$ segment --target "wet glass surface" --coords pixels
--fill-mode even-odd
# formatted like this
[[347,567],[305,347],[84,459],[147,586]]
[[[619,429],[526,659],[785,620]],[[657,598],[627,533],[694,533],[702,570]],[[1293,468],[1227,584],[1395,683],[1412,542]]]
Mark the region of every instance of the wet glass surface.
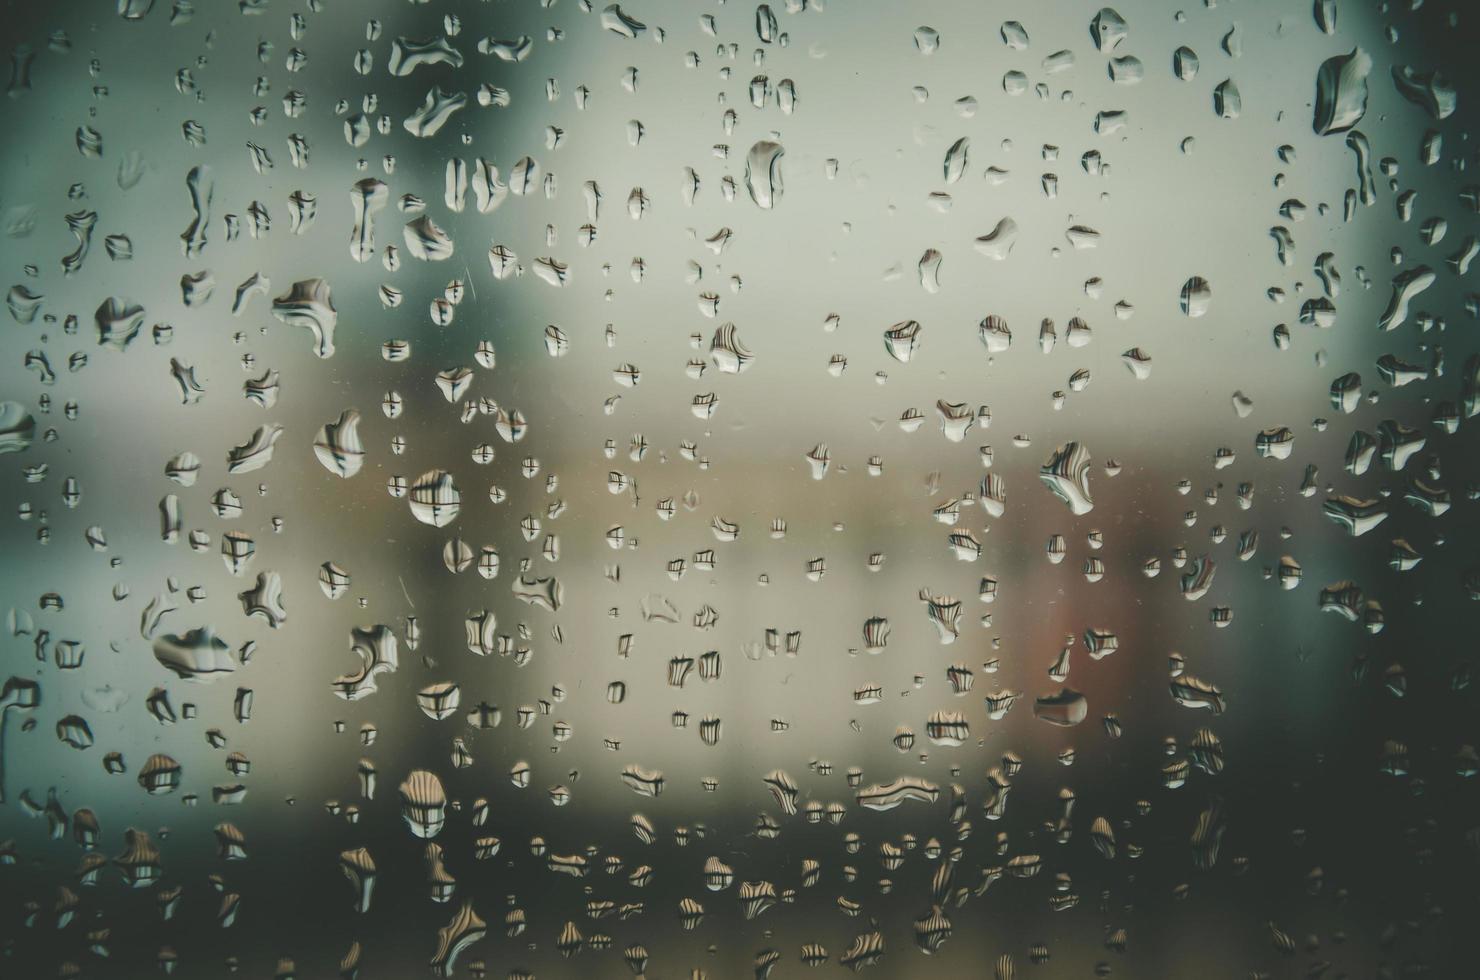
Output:
[[10,65],[0,204],[7,312],[0,315],[0,974],[31,977],[798,977],[1451,977],[1471,963],[1480,841],[1480,720],[1472,678],[1480,579],[1480,388],[1476,13],[1456,0],[1005,2],[113,1],[4,5]]

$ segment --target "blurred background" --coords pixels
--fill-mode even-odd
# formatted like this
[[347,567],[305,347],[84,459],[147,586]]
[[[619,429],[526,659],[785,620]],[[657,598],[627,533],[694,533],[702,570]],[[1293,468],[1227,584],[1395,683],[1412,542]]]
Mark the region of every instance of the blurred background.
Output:
[[[4,676],[38,685],[40,705],[4,711],[0,949],[18,975],[333,976],[356,943],[361,977],[422,972],[465,900],[489,927],[453,973],[626,976],[641,944],[649,977],[749,976],[763,950],[779,952],[773,976],[800,975],[804,945],[825,947],[833,973],[861,935],[883,943],[875,977],[998,970],[1059,976],[1450,976],[1465,962],[1480,834],[1474,775],[1474,446],[1475,352],[1472,17],[1457,3],[1043,3],[384,3],[144,2],[5,6],[12,65],[0,206],[10,314],[0,360],[1,446],[0,607],[8,608]],[[1314,132],[1318,71],[1358,48],[1372,61],[1357,137]],[[408,832],[397,787],[416,769],[434,771],[453,804],[437,841],[454,888],[430,884],[425,842]],[[156,640],[209,625],[238,662],[229,678],[185,680],[155,657]],[[378,625],[397,634],[400,666],[358,701],[336,697],[334,680],[359,668],[350,631]],[[113,861],[134,827],[160,850],[158,883],[131,889],[113,863],[90,877],[77,810],[97,815],[97,853]],[[329,284],[337,319],[331,358],[271,303],[313,278]],[[1085,447],[1093,509],[1076,516],[1039,478],[1056,448]],[[448,472],[461,504],[448,526],[424,525],[388,487]],[[319,463],[314,443],[349,408],[358,411],[364,466],[346,480]],[[368,262],[351,254],[356,183],[386,184]],[[859,789],[925,779],[939,796],[881,813],[858,805]],[[495,207],[447,191],[451,160],[496,167]],[[1034,701],[1068,685],[1088,699],[1085,721],[1067,729],[1034,719]],[[1356,538],[1322,513],[1334,496],[1376,501],[1384,523]],[[378,867],[370,911],[358,913],[339,855],[363,846]],[[783,147],[769,209],[751,192],[746,158],[761,140]],[[227,455],[265,425],[283,429],[266,467],[232,474]],[[248,615],[240,596],[266,571],[281,576],[282,622]],[[1434,274],[1394,331],[1379,330],[1399,276]],[[185,254],[195,167],[212,191],[202,251]],[[100,343],[99,308],[140,308],[132,344]],[[150,796],[136,777],[155,752],[180,766],[178,789]],[[498,552],[497,576],[447,567],[449,541]],[[735,375],[710,354],[717,328],[730,323],[751,360]],[[944,645],[921,594],[960,602],[959,637]],[[453,251],[427,262],[405,229],[426,215]],[[453,92],[466,100],[433,134],[404,121]],[[228,531],[251,537],[255,555],[239,576],[219,556]],[[1216,686],[1224,711],[1178,705],[1170,687]],[[521,600],[520,578],[558,580],[558,609]],[[417,693],[451,682],[461,704],[434,721]],[[1356,583],[1355,622],[1323,608],[1322,590]],[[743,883],[770,882],[779,906],[747,918]],[[621,776],[632,765],[664,777],[660,796],[637,796]],[[959,712],[964,744],[933,743],[934,712]],[[1388,433],[1369,469],[1348,464],[1351,439]],[[909,358],[892,356],[884,332],[912,320],[920,329]],[[494,617],[492,656],[469,650],[469,617]],[[1204,315],[1186,316],[1179,297],[1195,276],[1212,290]],[[976,244],[1006,218],[1017,230],[1005,259]],[[273,372],[281,384],[270,408],[246,398],[244,384]],[[1205,556],[1216,570],[1205,596],[1184,596],[1184,579]],[[989,354],[977,325],[1003,318],[1012,344]],[[946,437],[940,403],[976,419],[958,442]],[[206,272],[215,291],[187,307],[180,278]],[[765,780],[779,769],[803,811],[788,814]],[[161,540],[161,499],[176,495],[179,540]],[[1289,456],[1258,454],[1258,434],[1286,428]],[[1356,372],[1354,410],[1332,404],[1333,381]],[[341,598],[319,588],[326,561],[350,574]],[[187,451],[200,460],[193,486],[165,474]],[[711,855],[734,870],[724,891],[705,887]],[[989,474],[1007,491],[1000,515],[980,505]],[[868,652],[865,622],[888,620],[885,648]],[[1090,630],[1114,634],[1114,654],[1089,657]],[[1007,690],[1017,703],[994,721],[983,698]],[[449,397],[437,377],[462,367],[471,383]],[[562,873],[550,856],[586,856],[586,876]],[[220,845],[225,822],[244,837],[244,860]],[[179,887],[179,910],[164,921],[156,895]],[[682,687],[669,683],[673,658],[696,660]],[[212,506],[223,487],[241,499],[239,517]],[[497,728],[469,722],[479,704],[499,708]],[[982,809],[1005,778],[1006,807]]]

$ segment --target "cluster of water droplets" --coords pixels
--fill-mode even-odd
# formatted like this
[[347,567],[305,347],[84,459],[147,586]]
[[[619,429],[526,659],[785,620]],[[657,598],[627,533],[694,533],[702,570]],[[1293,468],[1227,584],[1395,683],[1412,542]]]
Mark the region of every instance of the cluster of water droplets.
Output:
[[[1239,4],[1107,8],[716,3],[383,4],[121,0],[100,32],[68,10],[12,52],[12,130],[25,136],[0,224],[11,277],[0,408],[5,495],[5,681],[0,701],[0,962],[59,977],[210,971],[379,977],[427,967],[439,975],[728,975],[906,960],[1008,980],[1058,957],[1101,974],[1214,969],[1273,976],[1299,956],[1307,974],[1452,970],[1442,945],[1480,845],[1468,632],[1480,586],[1468,516],[1480,495],[1470,419],[1480,414],[1475,159],[1458,90],[1401,31],[1473,31],[1463,7]],[[1157,937],[1185,899],[1209,901],[1218,925],[1177,924],[1198,951]],[[1161,170],[1206,166],[1195,201],[1163,191]],[[1374,838],[1350,841],[1351,801],[1374,801]],[[140,100],[159,100],[160,126],[133,121]]]

